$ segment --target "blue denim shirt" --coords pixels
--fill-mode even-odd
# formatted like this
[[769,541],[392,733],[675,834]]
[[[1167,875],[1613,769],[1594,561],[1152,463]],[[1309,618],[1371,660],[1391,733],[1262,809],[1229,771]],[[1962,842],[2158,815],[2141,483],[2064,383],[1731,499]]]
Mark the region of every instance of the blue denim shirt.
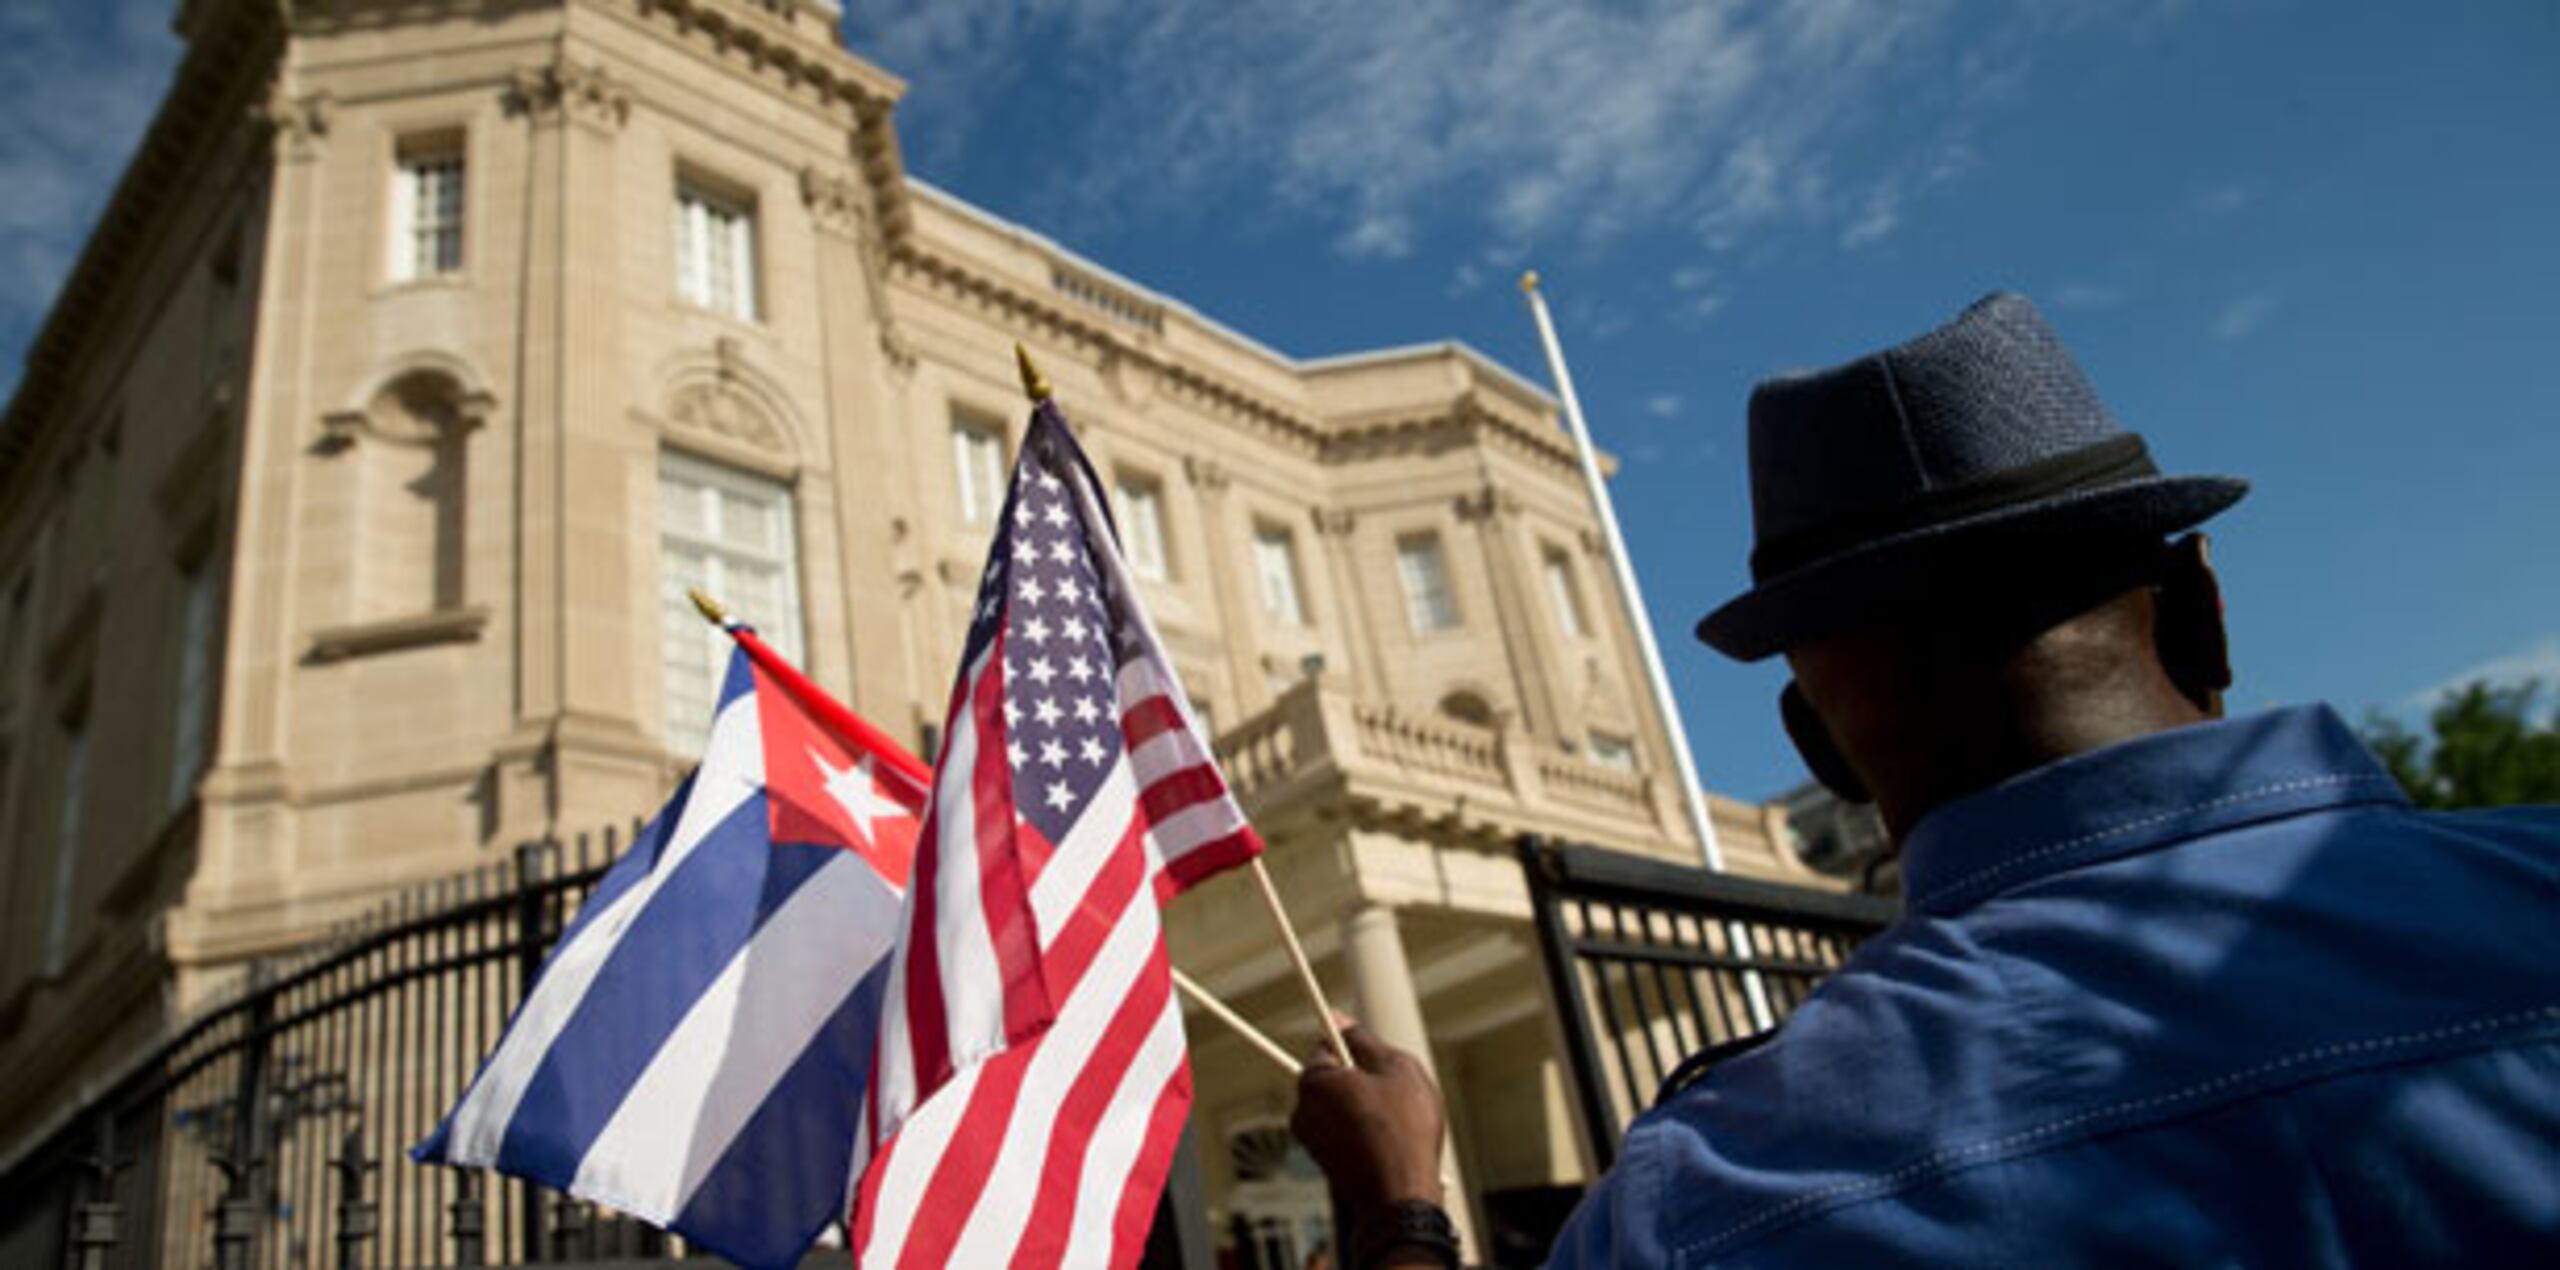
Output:
[[2420,814],[2335,714],[2316,706],[2179,729],[2056,763],[1932,812],[1904,845],[1908,913],[1805,1002],[1771,1044],[1728,1062],[1637,1121],[1615,1168],[1583,1202],[1553,1252],[1555,1266],[2247,1266],[2560,1265],[2560,808]]

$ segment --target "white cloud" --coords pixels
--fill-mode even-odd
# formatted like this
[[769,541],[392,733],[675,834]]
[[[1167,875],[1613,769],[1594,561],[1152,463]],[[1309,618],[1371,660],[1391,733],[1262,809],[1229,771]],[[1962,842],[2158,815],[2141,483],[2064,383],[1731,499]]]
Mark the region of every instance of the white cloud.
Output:
[[[2068,20],[2053,6],[2013,1],[1956,38],[1953,0],[1807,0],[1769,7],[1740,0],[1415,0],[1392,6],[1333,0],[1238,5],[1199,0],[912,0],[855,9],[851,39],[915,83],[903,115],[921,169],[966,153],[1034,64],[1078,89],[1064,153],[1054,146],[1031,181],[1052,214],[1089,220],[1125,214],[1132,203],[1209,209],[1259,201],[1327,223],[1338,250],[1358,257],[1403,256],[1443,233],[1514,242],[1603,241],[1637,228],[1685,227],[1712,249],[1733,249],[1774,230],[1808,228],[1851,247],[1876,242],[1907,217],[1909,200],[1972,166],[1966,123],[2019,67],[2036,33]],[[1885,162],[1851,162],[1878,125],[1908,118],[1915,108],[1946,124]],[[1958,56],[1973,72],[1944,74]]]
[[2273,291],[2259,291],[2231,299],[2218,311],[2210,327],[2211,334],[2217,339],[2226,342],[2236,342],[2254,335],[2265,327],[2281,307],[2281,297]]
[[1674,393],[1660,393],[1648,397],[1643,404],[1645,411],[1655,417],[1665,419],[1676,418],[1682,411],[1686,402],[1681,394]]
[[0,135],[0,226],[0,339],[8,350],[0,358],[0,393],[14,393],[23,355],[159,100],[180,46],[167,29],[169,6],[153,0],[123,0],[115,4],[80,6],[0,5],[0,112],[12,122]]
[[[2494,686],[2511,686],[2530,680],[2539,680],[2547,690],[2560,691],[2560,636],[2551,636],[2525,648],[2485,661],[2454,674],[2435,686],[2412,695],[2404,704],[2411,709],[2427,710],[2472,683],[2485,681]],[[2547,696],[2544,705],[2560,710],[2560,703]]]

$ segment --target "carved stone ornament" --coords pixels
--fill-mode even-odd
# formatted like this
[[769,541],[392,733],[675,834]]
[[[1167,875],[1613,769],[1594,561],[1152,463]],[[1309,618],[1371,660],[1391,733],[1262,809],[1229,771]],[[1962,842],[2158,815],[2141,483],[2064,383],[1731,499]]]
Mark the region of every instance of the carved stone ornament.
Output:
[[541,125],[571,120],[602,132],[615,132],[627,121],[631,107],[630,91],[599,66],[582,65],[564,57],[547,65],[517,70],[510,94],[511,105]]
[[918,350],[903,325],[891,319],[884,319],[879,326],[878,338],[881,349],[891,369],[901,375],[911,374],[916,368],[919,360]]
[[1517,514],[1522,509],[1522,501],[1517,493],[1500,485],[1489,484],[1478,492],[1460,497],[1455,503],[1455,511],[1462,520],[1488,520],[1506,518]]
[[821,231],[851,238],[859,235],[864,213],[865,189],[857,179],[838,173],[832,173],[813,165],[802,168],[800,175],[801,192],[815,226]]
[[1213,494],[1220,493],[1229,487],[1232,478],[1224,465],[1212,458],[1194,455],[1183,458],[1183,468],[1190,481],[1204,491]]
[[256,111],[258,119],[269,131],[278,150],[288,161],[301,162],[316,157],[320,142],[328,133],[335,104],[327,92],[319,92],[297,97],[288,97],[280,87]]
[[1352,532],[1357,522],[1357,514],[1348,509],[1323,507],[1312,508],[1312,519],[1320,534],[1337,537],[1346,536]]
[[691,384],[675,392],[667,417],[678,426],[737,441],[771,453],[785,456],[791,451],[787,439],[761,408],[724,380]]

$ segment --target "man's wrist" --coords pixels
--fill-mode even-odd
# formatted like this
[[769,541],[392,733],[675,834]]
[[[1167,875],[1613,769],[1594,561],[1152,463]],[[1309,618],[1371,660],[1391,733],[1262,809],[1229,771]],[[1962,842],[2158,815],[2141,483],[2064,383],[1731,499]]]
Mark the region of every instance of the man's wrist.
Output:
[[1400,1270],[1405,1267],[1443,1267],[1454,1270],[1463,1263],[1453,1221],[1436,1201],[1406,1199],[1370,1207],[1359,1215],[1351,1239],[1347,1241],[1351,1270]]

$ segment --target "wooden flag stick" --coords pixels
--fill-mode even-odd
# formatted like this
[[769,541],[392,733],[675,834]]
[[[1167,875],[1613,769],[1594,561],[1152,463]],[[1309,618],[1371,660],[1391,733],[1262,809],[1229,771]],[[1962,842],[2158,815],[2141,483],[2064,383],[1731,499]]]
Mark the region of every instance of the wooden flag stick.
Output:
[[1356,1067],[1331,1007],[1260,855],[1255,855],[1250,866],[1263,899],[1294,965],[1305,993],[1319,1018],[1330,1046],[1345,1067]]
[[1174,985],[1204,1011],[1226,1025],[1240,1038],[1266,1056],[1293,1078],[1303,1073],[1303,1065],[1282,1046],[1177,968],[1171,970]]

